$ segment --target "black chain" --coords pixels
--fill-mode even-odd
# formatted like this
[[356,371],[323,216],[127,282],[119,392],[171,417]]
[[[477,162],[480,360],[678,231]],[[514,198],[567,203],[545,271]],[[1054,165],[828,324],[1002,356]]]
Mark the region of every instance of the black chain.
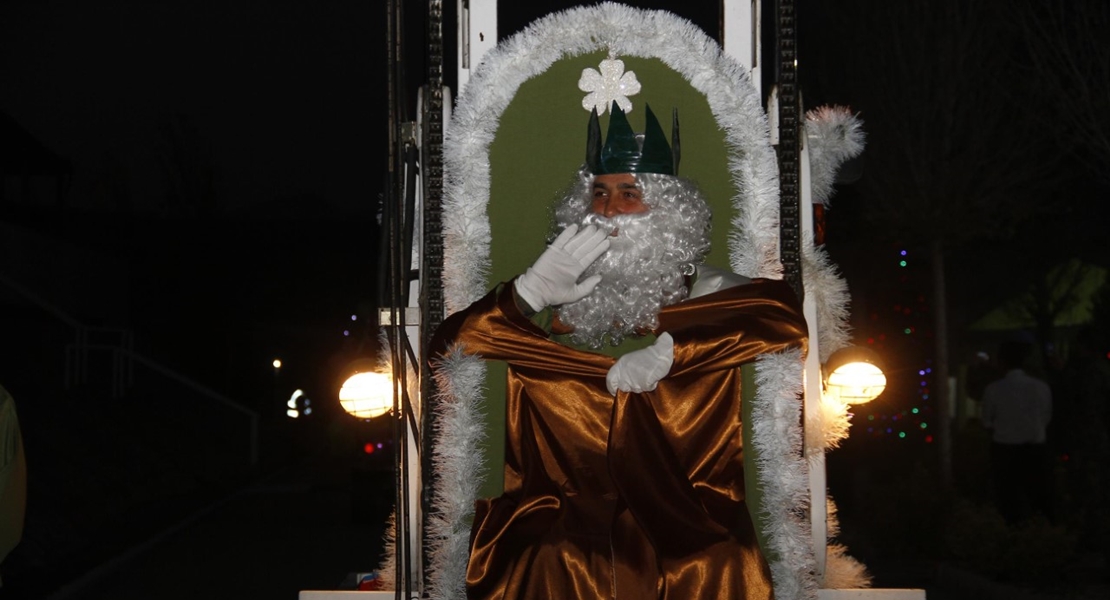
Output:
[[[431,445],[435,442],[432,405],[436,396],[436,385],[429,368],[431,338],[444,320],[445,308],[442,276],[444,263],[442,227],[444,104],[443,74],[444,68],[443,9],[442,0],[429,0],[427,20],[427,58],[428,82],[425,88],[423,119],[422,170],[424,195],[422,212],[423,228],[420,277],[421,303],[421,393],[422,401],[421,428],[425,445],[421,454],[422,519],[425,531],[432,515],[435,470]],[[423,552],[424,573],[428,573],[431,566],[429,553]]]
[[442,0],[429,0],[427,29],[428,41],[428,80],[423,119],[423,164],[424,184],[422,272],[421,288],[423,297],[422,307],[423,347],[427,347],[432,336],[444,318],[445,309],[442,278],[443,264],[442,217],[443,172],[443,137],[444,133],[443,112],[444,93],[443,82],[444,60],[444,43],[442,26],[443,12]]
[[780,182],[780,259],[783,265],[785,281],[793,287],[800,300],[804,295],[801,268],[800,186],[799,135],[801,106],[797,85],[797,74],[796,17],[794,0],[776,0],[776,39],[778,78],[778,116],[779,138],[777,147]]

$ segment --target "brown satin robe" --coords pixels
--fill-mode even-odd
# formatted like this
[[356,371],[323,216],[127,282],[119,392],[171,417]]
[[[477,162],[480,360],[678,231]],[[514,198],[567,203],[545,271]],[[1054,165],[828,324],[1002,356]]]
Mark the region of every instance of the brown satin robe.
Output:
[[786,284],[773,280],[758,280],[684,302],[661,311],[659,332],[668,331],[674,339],[674,365],[653,392],[609,394],[604,380],[614,358],[571,348],[552,340],[517,309],[509,283],[444,321],[432,345],[441,351],[452,343],[462,344],[466,353],[508,362],[505,483],[503,496],[477,501],[466,581],[469,599],[725,599],[766,600],[773,597],[769,569],[760,551],[745,501],[741,428],[741,366],[758,355],[805,345],[806,328],[796,296]]

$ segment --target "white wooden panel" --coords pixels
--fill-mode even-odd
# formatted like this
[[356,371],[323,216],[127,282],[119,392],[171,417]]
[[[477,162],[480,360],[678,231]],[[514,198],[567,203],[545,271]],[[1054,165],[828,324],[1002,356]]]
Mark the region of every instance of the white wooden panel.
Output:
[[722,17],[724,21],[723,34],[723,48],[726,54],[730,55],[746,67],[751,75],[751,80],[762,97],[761,80],[762,59],[761,54],[761,0],[724,0]]
[[473,70],[480,63],[483,56],[496,45],[498,40],[497,17],[497,0],[456,0],[458,13],[458,69],[457,73],[459,96],[463,92]]

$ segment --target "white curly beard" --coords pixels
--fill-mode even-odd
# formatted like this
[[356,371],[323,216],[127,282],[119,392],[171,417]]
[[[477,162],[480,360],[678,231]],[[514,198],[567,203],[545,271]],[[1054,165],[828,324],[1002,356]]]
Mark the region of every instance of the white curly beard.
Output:
[[[591,224],[617,233],[610,241],[610,249],[587,269],[583,277],[599,274],[603,278],[590,295],[556,309],[560,322],[573,328],[571,341],[596,349],[605,344],[618,345],[628,336],[639,335],[657,328],[660,308],[683,301],[688,295],[685,278],[703,258],[709,247],[709,213],[696,189],[678,189],[673,180],[660,187],[658,179],[666,176],[638,175],[647,204],[653,208],[646,213],[608,218],[590,212],[578,198],[569,195],[557,211],[562,226],[567,226],[573,213],[577,213],[577,223],[584,225]],[[678,203],[668,202],[664,197],[683,198]]]

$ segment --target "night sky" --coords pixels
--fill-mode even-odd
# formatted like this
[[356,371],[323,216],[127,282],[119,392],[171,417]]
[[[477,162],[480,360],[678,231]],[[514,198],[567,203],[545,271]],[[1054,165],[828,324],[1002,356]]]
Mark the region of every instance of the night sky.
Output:
[[[90,4],[79,2],[6,2],[3,10],[4,108],[49,147],[65,156],[79,157],[79,177],[88,182],[113,159],[143,171],[143,157],[161,119],[177,114],[189,117],[222,173],[219,188],[222,211],[231,212],[307,194],[340,206],[356,204],[370,186],[367,164],[377,155],[384,124],[377,109],[384,52],[380,16],[371,3],[339,2],[316,8],[299,3],[207,2],[137,2],[126,1]],[[76,186],[72,205],[98,206],[86,184]],[[156,201],[135,199],[136,209],[158,210]],[[305,211],[328,206],[306,202]]]
[[[173,366],[200,373],[201,380],[238,398],[268,375],[271,358],[284,356],[288,371],[299,371],[323,395],[332,383],[334,363],[363,343],[364,327],[352,327],[352,313],[364,322],[376,301],[377,206],[386,181],[388,161],[386,5],[342,0],[321,7],[289,2],[37,2],[16,0],[0,8],[0,109],[50,152],[73,163],[73,179],[63,207],[58,207],[48,180],[36,179],[26,200],[12,178],[2,211],[9,222],[79,246],[87,256],[101,256],[112,285],[67,286],[27,262],[12,275],[82,320],[126,322],[139,330],[137,346]],[[416,90],[425,78],[423,4],[406,2],[406,119],[414,118]],[[505,35],[567,2],[504,7],[500,26]],[[712,28],[717,18],[715,1],[685,7],[683,15]],[[448,2],[445,29],[449,49],[454,49],[454,2]],[[89,292],[89,288],[124,287],[127,298]],[[667,2],[639,2],[645,8],[661,8]],[[446,84],[455,83],[449,66]]]
[[[158,330],[135,343],[170,363],[208,371],[201,379],[236,396],[250,391],[231,388],[235,375],[267,368],[272,357],[300,354],[289,367],[306,369],[297,362],[312,359],[314,370],[343,343],[344,320],[374,298],[375,211],[383,180],[387,121],[381,107],[384,97],[384,4],[344,1],[317,8],[299,2],[119,2],[89,4],[80,2],[6,2],[0,9],[0,108],[53,152],[73,162],[73,181],[63,209],[55,208],[49,189],[22,203],[9,201],[4,208],[14,222],[87,247],[129,274],[130,314],[88,315],[83,318],[116,320],[127,317],[137,328]],[[204,365],[196,356],[228,356],[233,366]],[[66,310],[81,311],[80,303],[54,297]]]

